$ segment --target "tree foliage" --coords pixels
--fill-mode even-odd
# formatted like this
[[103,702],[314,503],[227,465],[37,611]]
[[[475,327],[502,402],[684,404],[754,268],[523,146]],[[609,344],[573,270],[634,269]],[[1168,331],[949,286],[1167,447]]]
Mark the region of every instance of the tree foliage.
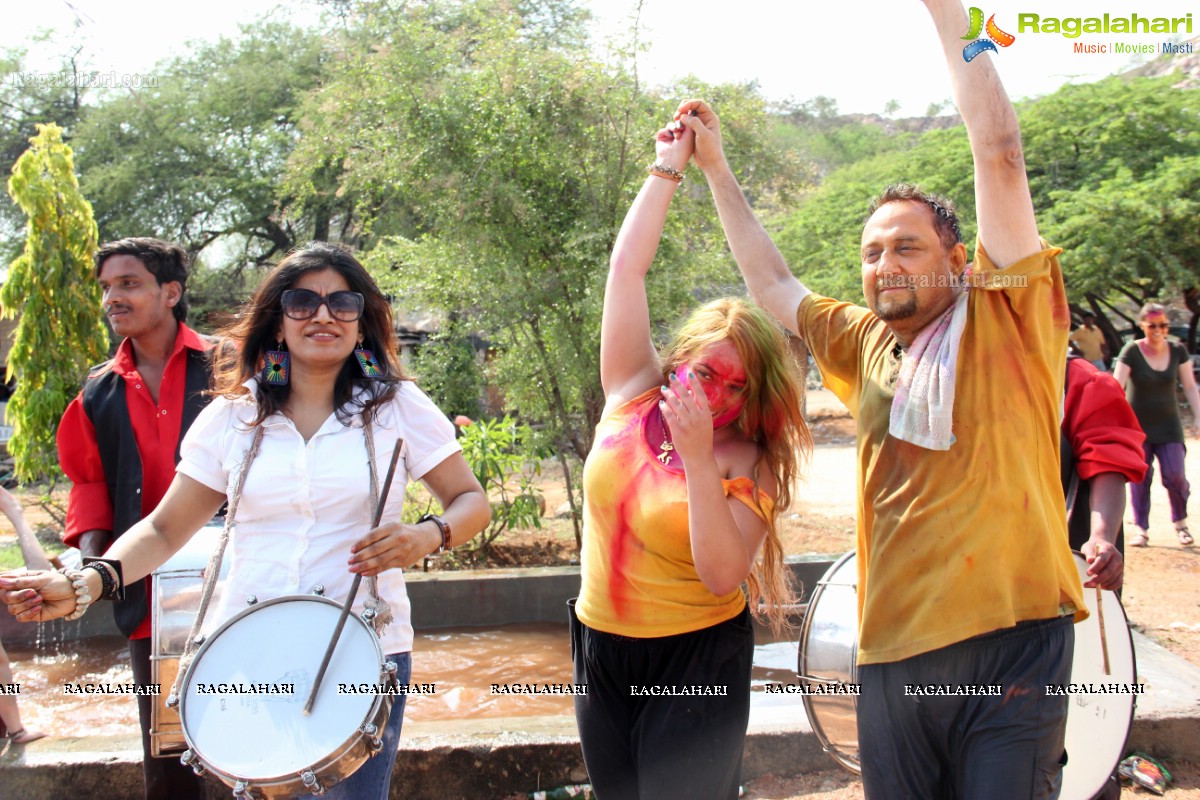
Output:
[[[406,7],[399,16],[365,19],[374,47],[345,46],[325,85],[312,95],[304,113],[308,123],[290,162],[286,191],[302,204],[321,201],[325,193],[310,176],[338,170],[336,193],[356,198],[370,265],[383,286],[403,302],[463,312],[463,322],[489,339],[497,355],[489,362],[489,378],[504,391],[507,404],[525,418],[542,421],[552,441],[583,458],[603,404],[598,377],[598,326],[607,259],[619,224],[653,156],[653,132],[668,120],[678,98],[698,89],[730,110],[729,152],[747,169],[746,186],[756,196],[769,196],[794,183],[792,164],[769,147],[768,125],[762,101],[751,87],[678,87],[667,100],[646,90],[621,62],[601,63],[571,34],[557,38],[537,22],[552,5],[561,11],[570,4],[531,2],[515,6],[490,0]],[[652,306],[661,324],[673,323],[696,300],[697,286],[738,285],[702,181],[688,185],[676,204],[651,282]]]
[[[1043,237],[1065,248],[1062,262],[1071,302],[1100,314],[1153,299],[1184,295],[1200,283],[1197,192],[1200,187],[1200,92],[1170,88],[1172,79],[1116,78],[1066,88],[1018,107],[1033,199]],[[907,180],[956,200],[967,244],[973,242],[975,223],[972,165],[965,132],[962,128],[924,133],[908,147],[858,160],[836,169],[796,209],[775,219],[779,244],[794,270],[817,291],[848,298],[861,297],[858,244],[867,204],[886,184]]]
[[158,86],[113,93],[102,104],[89,111],[74,133],[85,193],[94,200],[98,224],[105,239],[151,235],[175,241],[194,255],[219,240],[237,264],[265,264],[292,248],[301,238],[327,234],[329,217],[281,215],[276,194],[278,179],[298,134],[295,110],[302,96],[320,81],[323,47],[321,36],[283,24],[267,22],[245,27],[236,41],[223,38],[156,67]]
[[8,183],[8,192],[28,218],[24,250],[9,266],[8,278],[0,294],[5,317],[20,317],[9,358],[9,377],[17,377],[16,389],[6,409],[15,431],[10,444],[18,477],[23,483],[58,474],[55,432],[65,408],[80,386],[88,366],[103,359],[109,339],[101,318],[99,286],[92,276],[91,260],[97,245],[97,230],[90,205],[79,191],[71,148],[62,142],[62,130],[56,125],[39,126],[28,150],[17,160]]
[[[89,91],[85,77],[86,58],[78,47],[72,47],[61,55],[59,70],[52,74],[34,73],[27,68],[27,51],[23,48],[7,48],[0,52],[0,74],[6,77],[0,84],[0,164],[7,173],[29,146],[30,139],[37,134],[37,124],[55,123],[69,135],[83,111],[85,99]],[[21,246],[20,231],[25,227],[26,217],[16,204],[0,201],[0,263],[7,263],[17,256]],[[54,44],[39,36],[37,47],[44,49]]]

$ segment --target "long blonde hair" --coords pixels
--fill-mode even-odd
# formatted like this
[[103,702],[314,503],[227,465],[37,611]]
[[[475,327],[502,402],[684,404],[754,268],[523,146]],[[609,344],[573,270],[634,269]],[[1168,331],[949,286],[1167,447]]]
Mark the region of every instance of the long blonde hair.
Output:
[[760,448],[762,461],[776,482],[778,494],[773,513],[768,516],[768,533],[747,580],[751,610],[759,619],[763,617],[758,605],[765,606],[765,617],[777,634],[787,626],[787,607],[796,600],[790,571],[786,567],[777,523],[783,510],[790,506],[792,487],[803,461],[812,453],[812,436],[802,413],[803,377],[781,328],[758,306],[739,298],[721,298],[703,305],[687,318],[662,354],[664,378],[705,346],[724,341],[733,342],[743,362],[747,378],[743,409],[734,423],[740,432]]

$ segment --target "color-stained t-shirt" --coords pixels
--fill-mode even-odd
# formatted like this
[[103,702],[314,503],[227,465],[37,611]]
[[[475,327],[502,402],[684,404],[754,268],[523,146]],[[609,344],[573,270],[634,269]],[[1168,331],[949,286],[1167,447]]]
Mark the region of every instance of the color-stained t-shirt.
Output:
[[1056,249],[1044,250],[1000,271],[978,243],[966,326],[958,354],[953,419],[954,444],[946,451],[927,450],[888,435],[889,415],[900,358],[897,338],[866,308],[815,295],[807,296],[797,310],[798,329],[818,363],[826,385],[845,403],[857,420],[857,552],[860,629],[858,661],[862,664],[901,660],[1026,620],[1053,618],[1074,607],[1077,621],[1087,617],[1081,586],[1069,547],[1059,469],[1059,430],[1069,316]]
[[1090,329],[1082,325],[1070,334],[1070,341],[1076,344],[1082,357],[1090,361],[1097,361],[1104,359],[1102,346],[1105,342],[1104,333],[1097,328]]
[[1126,384],[1126,396],[1146,436],[1146,441],[1153,444],[1160,444],[1185,441],[1176,390],[1180,365],[1188,363],[1190,359],[1183,345],[1175,342],[1168,342],[1168,364],[1164,370],[1153,369],[1146,360],[1138,341],[1126,343],[1117,359],[1129,367],[1130,377]]
[[[575,609],[580,620],[593,629],[629,637],[648,638],[687,633],[715,625],[739,615],[747,602],[740,588],[720,597],[711,593],[698,577],[691,550],[685,473],[660,464],[647,441],[645,427],[655,408],[660,391],[656,388],[617,408],[597,425],[594,444],[585,465],[583,478],[585,495],[581,593]],[[773,502],[747,477],[722,481],[726,497],[736,497],[766,521],[772,513]]]

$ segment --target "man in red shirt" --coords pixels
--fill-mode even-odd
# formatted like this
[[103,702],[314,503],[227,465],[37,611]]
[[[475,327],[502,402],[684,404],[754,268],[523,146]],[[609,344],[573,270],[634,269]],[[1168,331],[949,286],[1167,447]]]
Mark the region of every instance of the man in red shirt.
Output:
[[[57,441],[61,466],[73,484],[68,503],[65,543],[79,547],[84,556],[100,556],[120,535],[159,503],[174,476],[181,437],[209,399],[203,394],[210,382],[207,342],[185,324],[188,256],[180,247],[154,238],[129,238],[102,245],[95,258],[95,274],[103,291],[103,308],[115,333],[123,338],[114,358],[92,369],[81,392],[69,405],[58,428]],[[146,800],[187,800],[203,797],[202,781],[175,758],[152,758],[149,733],[153,697],[138,695],[144,759],[143,766]],[[149,579],[125,588],[125,598],[114,602],[116,624],[129,639],[129,649],[135,684],[152,684],[150,661]]]

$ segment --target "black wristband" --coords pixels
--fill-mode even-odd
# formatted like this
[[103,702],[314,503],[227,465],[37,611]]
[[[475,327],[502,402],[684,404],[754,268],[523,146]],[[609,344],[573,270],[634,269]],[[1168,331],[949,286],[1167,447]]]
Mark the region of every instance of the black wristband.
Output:
[[432,514],[425,514],[418,520],[418,524],[427,521],[433,521],[438,527],[441,534],[441,544],[438,549],[434,554],[441,554],[446,552],[452,548],[452,533],[450,525],[440,516]]
[[[83,568],[92,567],[101,576],[102,584],[101,597],[114,600],[125,600],[123,573],[120,560],[92,557],[83,557]],[[116,575],[115,582],[112,575]]]

